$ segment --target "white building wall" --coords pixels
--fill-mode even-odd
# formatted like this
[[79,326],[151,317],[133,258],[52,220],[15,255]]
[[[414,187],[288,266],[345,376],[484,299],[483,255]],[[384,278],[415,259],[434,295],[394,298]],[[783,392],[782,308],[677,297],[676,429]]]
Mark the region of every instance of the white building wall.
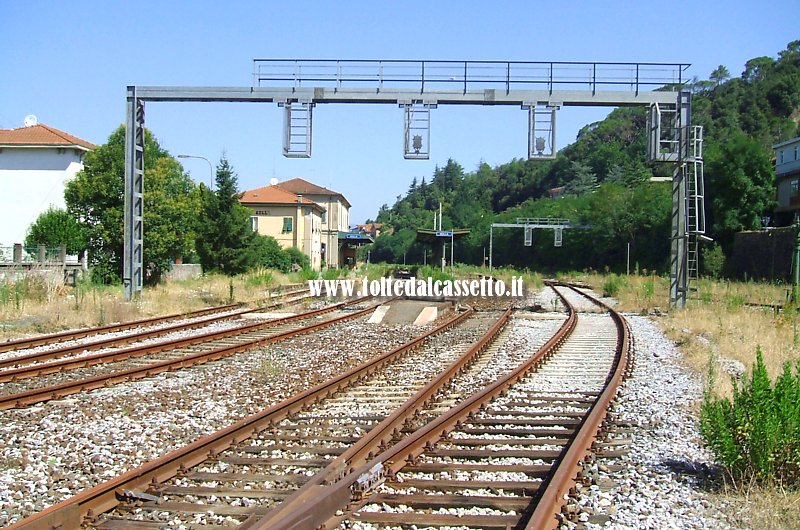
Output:
[[82,161],[83,151],[70,148],[63,149],[53,148],[11,148],[5,147],[0,150],[0,246],[10,246],[16,243],[23,243],[28,228],[39,216],[51,206],[65,208],[64,193],[65,183],[76,175],[83,167]]
[[781,147],[775,149],[776,159],[776,173],[779,179],[784,174],[800,171],[800,137],[793,140],[779,144]]

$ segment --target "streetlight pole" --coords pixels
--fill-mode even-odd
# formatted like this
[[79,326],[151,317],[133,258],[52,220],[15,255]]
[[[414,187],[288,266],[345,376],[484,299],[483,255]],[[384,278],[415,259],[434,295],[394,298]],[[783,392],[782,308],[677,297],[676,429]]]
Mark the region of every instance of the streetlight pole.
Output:
[[210,185],[209,189],[213,190],[214,186],[213,187],[214,175],[213,166],[209,159],[205,157],[196,155],[184,154],[178,154],[176,158],[188,158],[203,159],[208,163],[210,171]]

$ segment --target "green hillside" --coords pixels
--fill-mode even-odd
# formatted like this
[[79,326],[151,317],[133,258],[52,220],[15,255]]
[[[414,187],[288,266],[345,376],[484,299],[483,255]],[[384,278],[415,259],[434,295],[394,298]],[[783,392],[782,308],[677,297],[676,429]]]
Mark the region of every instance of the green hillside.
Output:
[[[435,170],[429,181],[414,179],[404,197],[400,195],[393,206],[382,205],[375,220],[390,227],[375,241],[371,260],[393,262],[422,262],[424,247],[415,241],[416,229],[433,227],[434,211],[443,204],[443,229],[470,228],[470,236],[456,244],[456,262],[480,264],[489,245],[489,225],[494,222],[513,222],[516,217],[565,217],[591,229],[566,231],[562,248],[553,248],[553,231],[535,231],[533,247],[524,247],[522,230],[500,229],[495,232],[495,263],[550,270],[594,268],[624,271],[628,243],[631,249],[632,262],[642,269],[666,271],[669,252],[670,184],[649,182],[655,171],[670,171],[667,167],[651,166],[645,162],[646,111],[642,108],[619,108],[603,120],[583,127],[574,143],[560,151],[556,160],[547,162],[516,159],[493,168],[483,163],[475,172],[467,172],[454,160]],[[706,208],[710,235],[730,254],[734,232],[759,227],[762,215],[771,215],[775,202],[772,144],[800,134],[800,40],[791,43],[775,57],[758,57],[747,62],[740,77],[731,78],[726,67],[721,65],[705,80],[695,80],[687,86],[693,91],[692,107],[693,123],[704,126],[705,148]],[[560,198],[551,198],[550,189],[561,188]]]

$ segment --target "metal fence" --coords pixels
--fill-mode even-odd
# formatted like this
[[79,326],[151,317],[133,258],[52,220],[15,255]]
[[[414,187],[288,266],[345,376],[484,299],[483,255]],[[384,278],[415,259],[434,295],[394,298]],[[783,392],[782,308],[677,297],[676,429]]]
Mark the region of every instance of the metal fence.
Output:
[[568,62],[386,60],[253,59],[253,86],[330,87],[374,88],[378,90],[392,88],[428,90],[463,90],[491,88],[509,90],[555,89],[578,90],[629,90],[637,93],[641,90],[649,90],[668,85],[680,85],[687,81],[685,72],[691,65],[683,63]]
[[25,265],[38,263],[41,264],[79,264],[79,259],[77,255],[68,255],[64,246],[56,247],[48,247],[43,245],[31,247],[26,247],[20,244],[16,244],[12,246],[0,246],[0,264],[9,265]]

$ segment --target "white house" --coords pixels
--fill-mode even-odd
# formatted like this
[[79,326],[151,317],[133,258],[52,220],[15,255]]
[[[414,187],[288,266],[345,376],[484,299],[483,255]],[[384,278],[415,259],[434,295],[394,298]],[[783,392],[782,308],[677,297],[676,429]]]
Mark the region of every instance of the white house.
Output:
[[83,156],[96,145],[44,124],[33,124],[19,129],[0,129],[0,247],[11,246],[16,243],[23,243],[28,228],[39,216],[51,206],[64,208],[64,184],[83,168]]

